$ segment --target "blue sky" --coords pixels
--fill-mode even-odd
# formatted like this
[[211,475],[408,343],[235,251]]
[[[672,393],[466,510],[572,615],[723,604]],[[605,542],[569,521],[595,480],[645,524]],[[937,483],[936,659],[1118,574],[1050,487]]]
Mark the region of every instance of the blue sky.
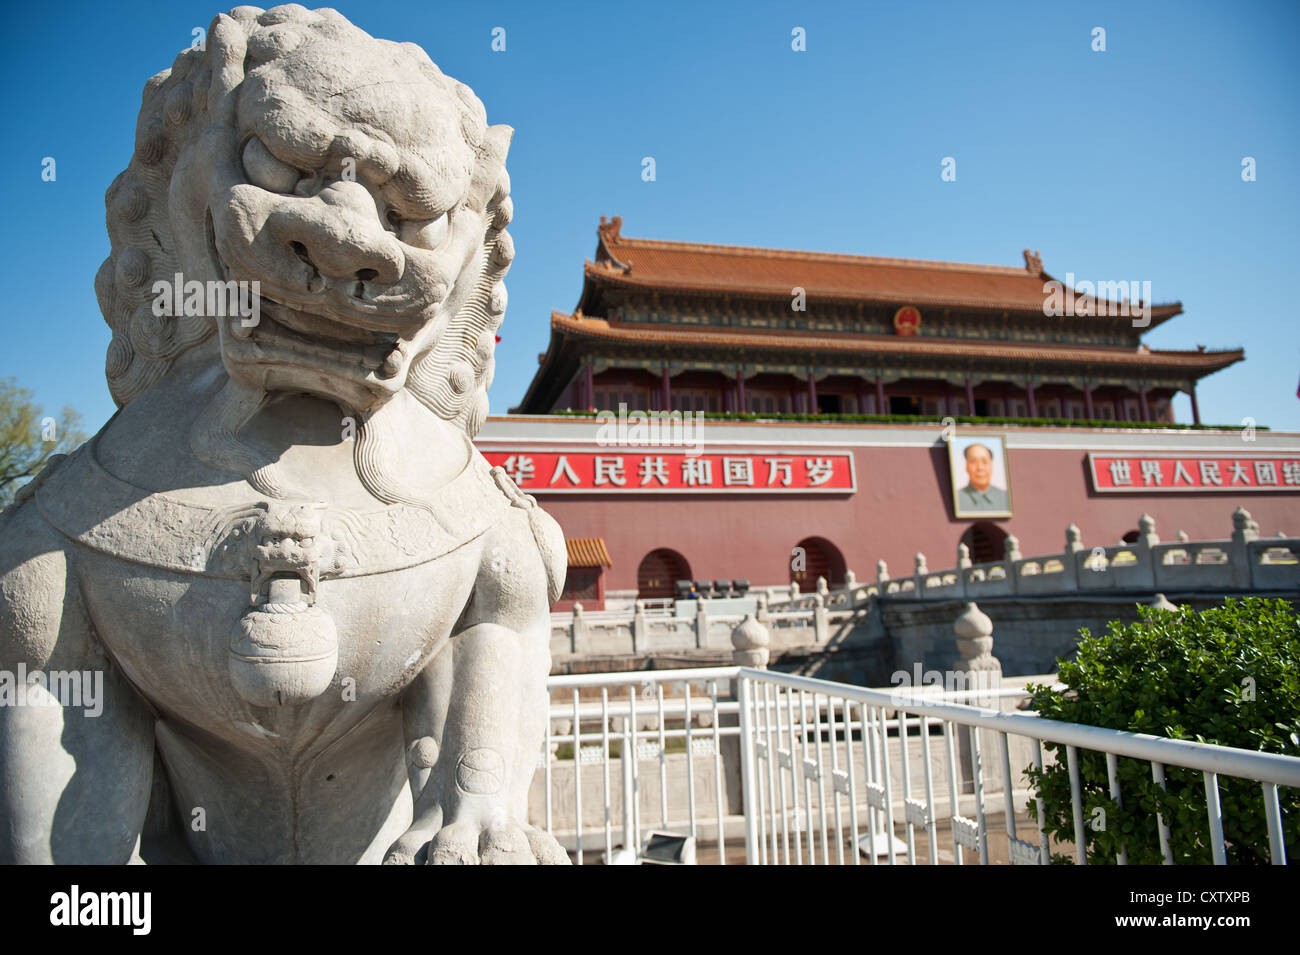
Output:
[[[600,215],[622,215],[624,235],[1019,266],[1023,247],[1040,249],[1046,269],[1061,278],[1149,280],[1155,301],[1181,300],[1187,312],[1147,336],[1152,347],[1245,347],[1248,360],[1205,381],[1198,393],[1203,420],[1300,430],[1300,335],[1293,278],[1300,258],[1300,109],[1300,3],[1173,3],[494,3],[342,0],[334,6],[372,35],[420,43],[445,72],[475,88],[493,121],[516,128],[510,159],[517,250],[491,405],[498,414],[519,400],[547,343],[549,312],[575,306]],[[49,410],[72,404],[94,431],[113,411],[102,371],[108,338],[93,292],[93,275],[110,248],[104,224],[103,192],[130,158],[140,90],[223,6],[179,0],[163,3],[14,4],[0,46],[8,125],[1,152],[5,308],[0,377],[16,376]],[[941,182],[940,162],[957,159],[957,182]],[[807,52],[791,51],[791,29],[806,29]],[[506,52],[491,51],[492,28],[506,28]],[[1256,159],[1258,181],[1242,182],[1241,162]],[[45,156],[57,160],[57,181],[40,179]],[[656,158],[656,181],[640,178],[645,155]],[[1093,52],[1091,30],[1106,29],[1106,52]],[[1178,420],[1191,420],[1189,403],[1178,398]]]

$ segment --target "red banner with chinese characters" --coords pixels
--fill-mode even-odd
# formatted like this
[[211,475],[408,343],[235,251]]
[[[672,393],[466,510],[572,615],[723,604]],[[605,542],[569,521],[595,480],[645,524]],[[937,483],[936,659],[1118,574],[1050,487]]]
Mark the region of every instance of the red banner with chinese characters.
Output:
[[521,489],[529,493],[583,492],[588,493],[852,493],[856,488],[852,453],[828,452],[785,454],[770,452],[738,452],[690,454],[685,451],[648,448],[634,450],[508,450],[486,449],[482,452],[490,464],[502,467]]
[[1156,493],[1168,492],[1259,491],[1300,491],[1300,457],[1254,456],[1138,454],[1122,455],[1090,453],[1088,457],[1094,491],[1106,493],[1125,492]]

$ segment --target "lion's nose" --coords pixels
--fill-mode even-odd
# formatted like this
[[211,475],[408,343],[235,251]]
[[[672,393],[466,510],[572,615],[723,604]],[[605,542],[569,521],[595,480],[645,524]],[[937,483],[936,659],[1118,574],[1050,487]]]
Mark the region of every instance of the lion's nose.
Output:
[[290,253],[322,275],[335,280],[373,282],[388,284],[396,282],[403,274],[405,261],[400,242],[383,227],[374,199],[362,184],[349,181],[335,182],[319,193],[315,199],[277,217],[275,231]]

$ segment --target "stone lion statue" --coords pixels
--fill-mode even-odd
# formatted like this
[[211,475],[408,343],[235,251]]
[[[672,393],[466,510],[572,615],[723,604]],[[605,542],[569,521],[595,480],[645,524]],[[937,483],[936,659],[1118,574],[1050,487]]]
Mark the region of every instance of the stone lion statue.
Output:
[[[512,258],[506,126],[490,126],[472,90],[442,74],[417,45],[373,39],[331,9],[239,7],[213,20],[204,49],[189,49],[145,85],[132,160],[105,196],[112,250],[94,283],[111,335],[105,371],[119,410],[93,440],[47,468],[0,518],[0,669],[25,675],[26,705],[0,706],[0,860],[17,862],[394,863],[568,863],[554,838],[526,824],[526,800],[547,720],[549,613],[567,569],[559,526],[470,444],[487,413],[495,337],[507,302],[502,280]],[[79,672],[103,685],[97,706],[51,705]]]

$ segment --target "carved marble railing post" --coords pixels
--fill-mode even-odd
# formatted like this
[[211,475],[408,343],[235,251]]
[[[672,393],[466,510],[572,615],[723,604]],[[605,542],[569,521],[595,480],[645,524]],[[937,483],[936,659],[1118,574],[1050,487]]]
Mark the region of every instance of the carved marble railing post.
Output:
[[585,646],[586,638],[582,604],[575,602],[572,609],[572,620],[570,628],[570,652],[577,654],[580,643]]
[[695,621],[695,635],[697,648],[702,648],[707,645],[709,634],[709,620],[704,599],[697,600],[697,611]]
[[1139,532],[1137,544],[1140,549],[1149,550],[1161,542],[1156,532],[1155,521],[1149,514],[1143,513],[1139,519]]
[[[1004,543],[1004,561],[1011,562],[1022,560],[1018,539],[1013,535],[1008,535]],[[1008,567],[1008,575],[1012,572]]]
[[850,594],[856,587],[856,577],[853,571],[850,569],[845,572],[843,588]]
[[1190,535],[1184,530],[1179,530],[1176,536],[1179,543],[1186,543],[1190,541]]
[[973,565],[970,553],[970,547],[963,542],[958,544],[957,553],[957,596],[965,596],[970,582],[968,572]]
[[1231,537],[1230,554],[1233,584],[1237,587],[1246,588],[1251,585],[1252,569],[1250,565],[1248,545],[1259,538],[1259,528],[1249,512],[1239,505],[1233,513],[1232,517],[1234,529]]
[[[992,655],[993,641],[991,619],[972,602],[967,602],[952,626],[960,659],[953,665],[954,677],[952,684],[954,690],[990,691],[988,696],[980,694],[960,698],[959,702],[980,706],[997,706],[997,698],[990,692],[999,689],[1002,674],[1000,661]],[[974,792],[974,769],[972,765],[972,752],[969,729],[958,731],[963,792]],[[981,738],[982,763],[991,769],[999,764],[1000,757],[990,732],[987,739]],[[991,778],[999,778],[995,771]]]
[[929,572],[925,555],[921,552],[917,552],[914,557],[914,562],[913,573],[915,584],[913,592],[916,596],[924,596],[925,590],[925,579]]
[[797,600],[800,595],[800,588],[797,581],[792,581],[789,586],[790,602]]
[[972,565],[969,547],[964,543],[959,543],[957,550],[957,569],[962,570],[969,569]]
[[648,645],[647,620],[643,601],[637,600],[634,605],[634,611],[631,628],[632,652],[637,653],[642,646]]
[[822,644],[828,640],[829,632],[825,596],[820,592],[814,595],[813,618],[814,632],[815,643]]
[[876,566],[877,578],[877,582],[880,586],[886,584],[890,578],[886,562],[883,560],[878,560]]
[[1136,556],[1138,560],[1138,566],[1145,569],[1150,578],[1150,583],[1153,587],[1155,583],[1152,548],[1160,543],[1155,527],[1155,521],[1149,514],[1143,513],[1138,520],[1139,532],[1135,547]]
[[770,655],[770,635],[767,627],[758,621],[753,613],[747,615],[733,630],[731,636],[731,641],[733,648],[733,660],[736,665],[764,669],[768,666]]
[[1082,540],[1080,528],[1076,524],[1072,523],[1066,527],[1066,543],[1063,558],[1065,572],[1070,582],[1070,590],[1079,588],[1080,562],[1074,555],[1086,549]]
[[756,599],[756,610],[755,615],[757,620],[766,625],[768,620],[769,606],[769,597],[761,592]]

